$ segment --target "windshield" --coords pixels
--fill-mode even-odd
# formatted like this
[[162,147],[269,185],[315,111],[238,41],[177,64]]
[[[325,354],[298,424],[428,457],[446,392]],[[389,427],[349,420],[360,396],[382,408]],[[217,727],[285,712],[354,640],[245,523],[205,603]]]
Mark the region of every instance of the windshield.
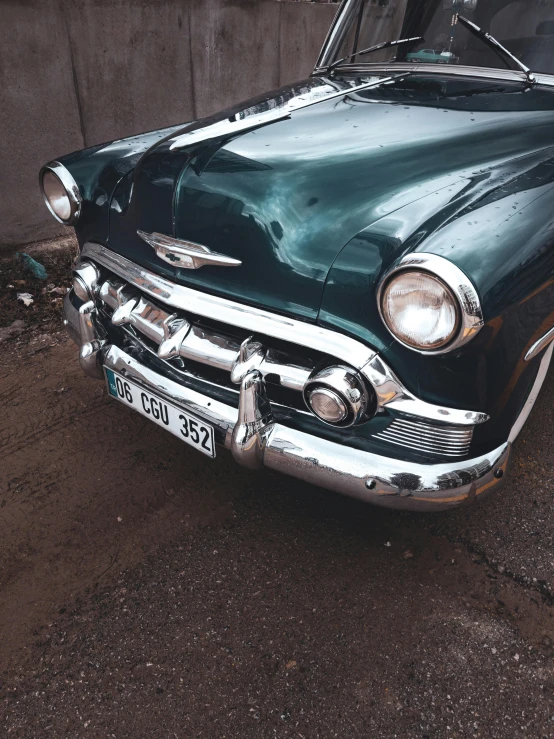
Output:
[[517,69],[516,64],[492,48],[458,21],[458,14],[463,15],[489,33],[529,68],[538,73],[554,74],[554,0],[348,0],[345,4],[336,26],[329,39],[320,61],[320,66],[326,66],[356,52],[386,41],[422,36],[423,41],[377,51],[367,56],[358,56],[343,62],[357,65],[388,61],[415,63],[461,65],[506,69]]

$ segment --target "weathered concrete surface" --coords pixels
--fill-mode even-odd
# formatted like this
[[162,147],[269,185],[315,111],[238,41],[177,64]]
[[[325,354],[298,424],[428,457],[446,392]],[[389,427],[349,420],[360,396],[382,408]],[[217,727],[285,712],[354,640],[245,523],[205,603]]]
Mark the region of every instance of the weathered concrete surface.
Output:
[[224,738],[231,739],[394,739],[546,739],[554,736],[554,587],[552,494],[554,375],[550,373],[539,401],[514,449],[514,475],[497,497],[447,515],[417,516],[376,509],[263,469],[256,474],[237,466],[223,449],[212,462],[132,410],[107,398],[103,384],[82,375],[74,346],[60,332],[46,333],[42,321],[39,334],[28,332],[5,345],[0,355],[0,542],[0,737]]
[[122,1],[108,3],[103,0],[67,1],[68,25],[75,60],[76,76],[83,118],[84,138],[87,146],[176,123],[193,119],[193,104],[187,5],[181,2],[144,2]]
[[44,0],[29,0],[23,3],[13,0],[4,0],[0,4],[0,27],[2,36],[0,50],[0,244],[23,242],[60,233],[61,226],[54,221],[46,210],[38,185],[38,172],[42,164],[60,154],[84,147],[73,80],[71,55],[64,17],[58,5]]
[[324,41],[338,7],[334,4],[319,5],[315,10],[314,5],[301,2],[283,2],[280,9],[280,22],[281,26],[279,55],[280,63],[280,85],[300,80],[310,73],[318,58]]
[[73,150],[195,118],[311,73],[337,5],[276,0],[24,0],[1,0],[0,5],[1,48],[0,53],[0,205],[0,245],[29,242],[65,231],[48,215],[37,185],[37,173],[44,162]]
[[[222,2],[218,0],[208,0],[203,2],[199,1],[192,5],[191,22],[191,42],[194,77],[195,96],[198,117],[208,115],[216,109],[227,106],[258,93],[278,87],[279,83],[279,24],[281,4],[270,0],[243,0],[239,2]],[[199,65],[196,60],[203,60]]]

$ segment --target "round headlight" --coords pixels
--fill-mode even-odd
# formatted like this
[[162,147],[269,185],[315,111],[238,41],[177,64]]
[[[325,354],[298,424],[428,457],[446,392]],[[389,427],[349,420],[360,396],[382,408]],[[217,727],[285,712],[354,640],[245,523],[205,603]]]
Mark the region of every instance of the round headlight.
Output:
[[60,222],[68,225],[74,222],[80,214],[81,198],[79,189],[70,173],[64,166],[57,162],[53,162],[41,169],[40,184],[46,204],[52,215]]
[[45,198],[54,214],[62,221],[68,221],[71,216],[71,205],[69,197],[60,179],[53,173],[47,170],[43,177],[42,183]]
[[411,270],[396,274],[390,278],[383,288],[381,296],[381,312],[387,328],[400,342],[411,348],[430,351],[446,346],[457,334],[460,321],[458,303],[451,291],[440,279],[427,272]]

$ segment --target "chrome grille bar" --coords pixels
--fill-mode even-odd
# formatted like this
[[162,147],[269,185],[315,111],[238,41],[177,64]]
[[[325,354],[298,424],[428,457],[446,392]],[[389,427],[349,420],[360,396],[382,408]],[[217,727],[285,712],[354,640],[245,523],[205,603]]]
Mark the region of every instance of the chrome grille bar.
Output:
[[[483,412],[446,407],[427,402],[412,394],[379,355],[374,350],[357,340],[333,330],[192,289],[173,282],[131,261],[103,245],[86,242],[77,263],[78,268],[91,261],[95,269],[104,268],[111,273],[110,284],[93,289],[91,284],[87,289],[91,300],[99,296],[114,309],[113,321],[135,320],[131,315],[137,304],[130,299],[156,300],[156,304],[161,303],[167,311],[158,309],[160,320],[155,328],[158,357],[162,359],[183,356],[216,367],[229,368],[230,352],[238,352],[231,370],[231,382],[240,382],[245,372],[256,368],[265,376],[278,375],[273,380],[290,389],[302,391],[321,354],[357,369],[376,394],[377,412],[390,411],[403,417],[422,420],[433,427],[453,426],[471,428],[488,420],[489,416]],[[209,338],[191,332],[191,325],[182,313],[208,318],[229,327],[229,335],[216,336],[216,332],[209,332]],[[271,347],[271,339],[281,340],[302,348],[298,357]],[[262,340],[263,344],[251,337],[237,350],[238,341],[231,339],[236,328],[246,331]],[[302,350],[314,350],[314,359],[305,360]],[[163,342],[158,343],[163,330]]]
[[354,339],[334,331],[293,318],[271,313],[265,310],[204,293],[172,282],[162,276],[149,271],[111,250],[99,244],[88,242],[83,247],[82,258],[89,257],[126,280],[148,296],[173,308],[211,319],[217,319],[232,326],[254,333],[265,335],[336,357],[359,370],[376,356],[376,352]]
[[[163,359],[179,356],[229,372],[233,372],[240,360],[241,342],[234,338],[193,324],[177,313],[170,313],[160,308],[142,296],[126,283],[108,279],[99,286],[98,293],[100,300],[114,310],[111,318],[113,325],[130,325],[158,345],[158,356]],[[282,386],[301,391],[314,368],[307,365],[302,366],[299,362],[292,362],[290,358],[275,350],[262,348],[259,358],[258,369],[264,377],[269,375],[278,376]]]
[[406,419],[395,419],[387,428],[374,435],[375,438],[400,446],[428,453],[433,453],[453,457],[462,457],[468,454],[473,434],[473,427],[433,426],[427,424]]
[[240,347],[240,342],[233,339],[221,336],[211,331],[207,331],[197,326],[193,326],[190,332],[185,338],[181,344],[180,355],[186,358],[203,363],[208,359],[210,365],[223,370],[231,371],[237,360],[238,354]]

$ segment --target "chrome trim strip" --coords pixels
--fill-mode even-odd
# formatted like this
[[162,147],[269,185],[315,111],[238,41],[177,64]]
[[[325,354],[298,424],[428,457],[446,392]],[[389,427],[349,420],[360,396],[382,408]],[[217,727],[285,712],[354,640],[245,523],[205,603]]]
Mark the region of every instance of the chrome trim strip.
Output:
[[538,355],[541,351],[553,341],[554,341],[554,327],[547,332],[537,341],[532,345],[524,357],[524,361],[528,362]]
[[[310,348],[343,361],[361,372],[374,387],[379,410],[387,406],[400,413],[423,418],[442,424],[469,426],[485,422],[489,418],[486,413],[455,409],[431,404],[417,398],[407,390],[396,376],[373,350],[356,340],[334,331],[194,290],[174,283],[140,266],[107,248],[89,241],[83,248],[82,258],[92,258],[130,283],[131,287],[124,285],[106,287],[106,282],[100,289],[100,297],[113,306],[118,305],[125,290],[128,299],[133,299],[132,287],[137,288],[169,306],[226,323],[257,334],[262,334],[304,347]],[[309,368],[294,366],[289,373],[281,377],[281,383],[298,390]],[[267,375],[273,361],[267,355],[262,364],[256,368]],[[124,310],[121,320],[126,320],[125,304],[118,310]]]
[[[81,211],[82,197],[78,186],[70,172],[64,165],[57,161],[51,161],[42,167],[39,173],[39,184],[46,206],[53,217],[60,223],[64,225],[71,225],[75,223],[79,217]],[[45,195],[43,187],[43,176],[48,170],[58,177],[66,191],[69,199],[71,208],[70,217],[66,220],[61,219],[52,209],[48,200]]]
[[436,454],[447,457],[460,458],[466,456],[468,451],[467,447],[452,449],[444,447],[438,450],[434,445],[424,443],[412,438],[398,435],[389,435],[383,434],[376,437],[398,446],[429,454]]
[[487,414],[482,412],[453,409],[448,407],[438,406],[419,399],[406,389],[401,382],[380,357],[376,355],[361,371],[373,386],[377,397],[377,403],[379,408],[387,407],[400,413],[415,418],[424,418],[440,424],[471,426],[485,422],[490,418]]
[[530,414],[544,382],[550,365],[554,349],[554,344],[551,343],[542,358],[536,378],[527,400],[509,434],[508,441],[513,444]]
[[[350,448],[341,443],[331,442],[279,424],[262,424],[256,414],[246,413],[246,407],[242,416],[244,423],[257,422],[253,435],[243,434],[236,440],[250,443],[255,433],[265,433],[262,448],[256,447],[252,453],[253,461],[283,473],[323,487],[385,507],[415,510],[442,510],[454,507],[492,490],[503,482],[512,446],[506,443],[486,454],[471,460],[428,465],[408,462]],[[227,449],[232,447],[233,432],[239,419],[239,411],[168,379],[143,366],[129,355],[111,345],[103,355],[104,365],[213,425],[223,432]],[[252,387],[251,380],[257,380],[249,375],[243,381],[251,387],[245,387],[244,393],[258,391],[259,387]]]
[[[447,75],[520,82],[527,82],[525,74],[517,70],[510,70],[462,65],[440,65],[428,63],[387,62],[368,62],[362,64],[356,63],[341,66],[339,71],[349,73],[376,73],[413,72],[434,73],[442,76]],[[536,84],[554,87],[554,75],[542,73],[535,73]],[[311,75],[313,77],[324,77],[327,73],[327,67],[317,67]]]
[[435,437],[441,437],[445,439],[460,439],[465,444],[471,437],[473,433],[473,428],[463,428],[452,426],[433,426],[405,419],[398,419],[394,424],[400,424],[408,430],[416,431],[422,434],[430,434]]
[[83,247],[82,256],[92,258],[145,293],[169,306],[212,319],[255,333],[259,333],[336,357],[360,370],[377,353],[354,339],[327,329],[292,318],[271,313],[264,310],[205,293],[177,284],[144,268],[109,249],[96,243],[88,242]]
[[350,0],[342,0],[327,33],[326,37],[319,54],[316,64],[316,69],[320,67],[324,56],[328,47],[329,47],[335,36],[339,27],[339,21],[345,8],[349,4]]
[[[384,276],[377,289],[377,302],[379,312],[384,324],[396,341],[410,349],[424,355],[438,355],[448,353],[462,346],[474,338],[484,325],[480,300],[477,291],[465,273],[449,260],[436,254],[420,252],[415,252],[405,256],[391,269]],[[390,328],[385,321],[382,310],[382,294],[384,287],[395,274],[409,270],[426,271],[439,278],[451,291],[458,302],[459,322],[459,328],[456,337],[445,346],[434,350],[428,350],[418,349],[402,341]]]
[[455,457],[462,457],[468,454],[473,434],[473,427],[468,428],[447,426],[442,427],[432,426],[428,424],[413,422],[406,419],[395,419],[390,426],[374,435],[374,437],[404,447],[431,453]]
[[240,133],[245,133],[256,128],[272,123],[289,118],[293,112],[316,104],[325,101],[382,85],[395,80],[395,75],[354,86],[347,89],[335,90],[327,94],[321,94],[307,99],[300,96],[293,98],[280,107],[267,110],[263,112],[240,118],[236,115],[232,118],[227,118],[194,130],[180,134],[174,140],[170,147],[171,151],[216,139],[227,137],[232,137]]
[[208,247],[195,243],[154,232],[148,233],[137,229],[137,235],[152,247],[159,258],[175,267],[187,269],[198,269],[204,266],[215,266],[236,267],[242,265],[241,261],[216,252],[211,251]]

